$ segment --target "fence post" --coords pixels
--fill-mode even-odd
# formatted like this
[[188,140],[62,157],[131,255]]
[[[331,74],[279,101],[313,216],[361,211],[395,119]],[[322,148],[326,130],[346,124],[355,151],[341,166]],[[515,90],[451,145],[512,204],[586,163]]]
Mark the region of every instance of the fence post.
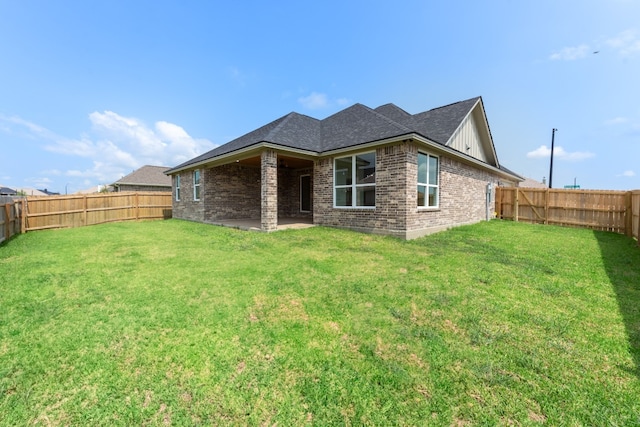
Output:
[[515,191],[514,204],[513,210],[514,220],[516,222],[518,222],[519,214],[519,187],[514,187]]
[[86,226],[87,224],[87,213],[88,207],[87,198],[87,194],[83,195],[83,226]]
[[21,200],[21,234],[26,233],[26,229],[28,210],[28,206],[27,199],[26,197]]
[[[637,229],[636,229],[638,234],[634,237],[636,237],[638,246],[640,246],[640,211],[639,209],[638,216]],[[634,195],[637,195],[640,199],[640,192],[632,192],[632,205],[631,214],[632,218],[634,214],[634,206],[638,206],[640,209],[640,203],[637,203],[637,204],[633,202],[633,193],[637,193]],[[632,234],[633,232],[633,224],[632,226]]]
[[544,217],[544,224],[548,226],[549,220],[548,222],[549,214],[549,204],[550,188],[547,188],[545,192],[545,196]]
[[9,204],[7,203],[3,205],[4,209],[5,220],[4,222],[5,234],[4,234],[7,239],[10,237],[10,211]]
[[633,237],[633,220],[632,197],[632,192],[628,191],[625,195],[625,213],[624,211],[625,219],[625,228],[624,233],[626,236]]
[[135,212],[135,216],[136,220],[139,220],[139,194],[140,193],[136,192],[134,198]]

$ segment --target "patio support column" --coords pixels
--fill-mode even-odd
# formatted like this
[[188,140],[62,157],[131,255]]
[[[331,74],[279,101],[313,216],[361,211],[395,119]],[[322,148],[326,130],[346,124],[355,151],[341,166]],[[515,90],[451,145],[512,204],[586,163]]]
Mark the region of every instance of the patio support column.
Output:
[[264,150],[261,154],[261,227],[262,231],[273,231],[277,230],[278,221],[277,214],[278,210],[277,205],[277,189],[278,185],[277,178],[277,153],[273,150]]

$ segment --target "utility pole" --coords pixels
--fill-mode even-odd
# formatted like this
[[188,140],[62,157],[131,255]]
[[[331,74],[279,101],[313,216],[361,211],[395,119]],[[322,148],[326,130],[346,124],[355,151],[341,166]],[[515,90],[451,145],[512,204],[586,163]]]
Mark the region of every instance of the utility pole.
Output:
[[552,131],[551,151],[550,162],[549,183],[549,188],[552,188],[552,184],[553,164],[554,148],[554,144],[555,132],[558,130],[555,128],[553,128]]

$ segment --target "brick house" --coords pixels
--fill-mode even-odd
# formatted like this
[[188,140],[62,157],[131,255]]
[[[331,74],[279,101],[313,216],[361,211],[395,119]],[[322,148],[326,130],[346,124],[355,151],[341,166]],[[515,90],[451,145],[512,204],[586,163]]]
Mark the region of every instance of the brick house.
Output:
[[169,167],[163,166],[157,166],[145,165],[118,180],[112,184],[116,192],[137,191],[137,192],[156,191],[167,192],[171,191],[172,182],[170,177],[165,174]]
[[222,223],[226,220],[255,219],[263,231],[274,231],[285,218],[301,218],[319,225],[343,228],[410,239],[454,226],[482,221],[494,209],[487,197],[487,185],[516,185],[522,178],[499,164],[481,97],[477,97],[413,115],[390,103],[374,109],[356,104],[322,120],[293,112],[249,133],[166,171],[172,177],[173,217],[209,223]]

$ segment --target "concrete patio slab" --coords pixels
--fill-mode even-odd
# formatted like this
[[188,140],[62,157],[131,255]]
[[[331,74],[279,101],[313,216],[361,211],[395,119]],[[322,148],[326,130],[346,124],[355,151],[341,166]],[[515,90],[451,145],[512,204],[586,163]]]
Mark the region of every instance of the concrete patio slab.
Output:
[[[210,222],[210,224],[243,230],[252,231],[261,231],[261,223],[260,219],[221,219],[221,220]],[[277,230],[294,229],[300,229],[312,227],[314,226],[312,219],[308,218],[278,218],[278,225]]]

